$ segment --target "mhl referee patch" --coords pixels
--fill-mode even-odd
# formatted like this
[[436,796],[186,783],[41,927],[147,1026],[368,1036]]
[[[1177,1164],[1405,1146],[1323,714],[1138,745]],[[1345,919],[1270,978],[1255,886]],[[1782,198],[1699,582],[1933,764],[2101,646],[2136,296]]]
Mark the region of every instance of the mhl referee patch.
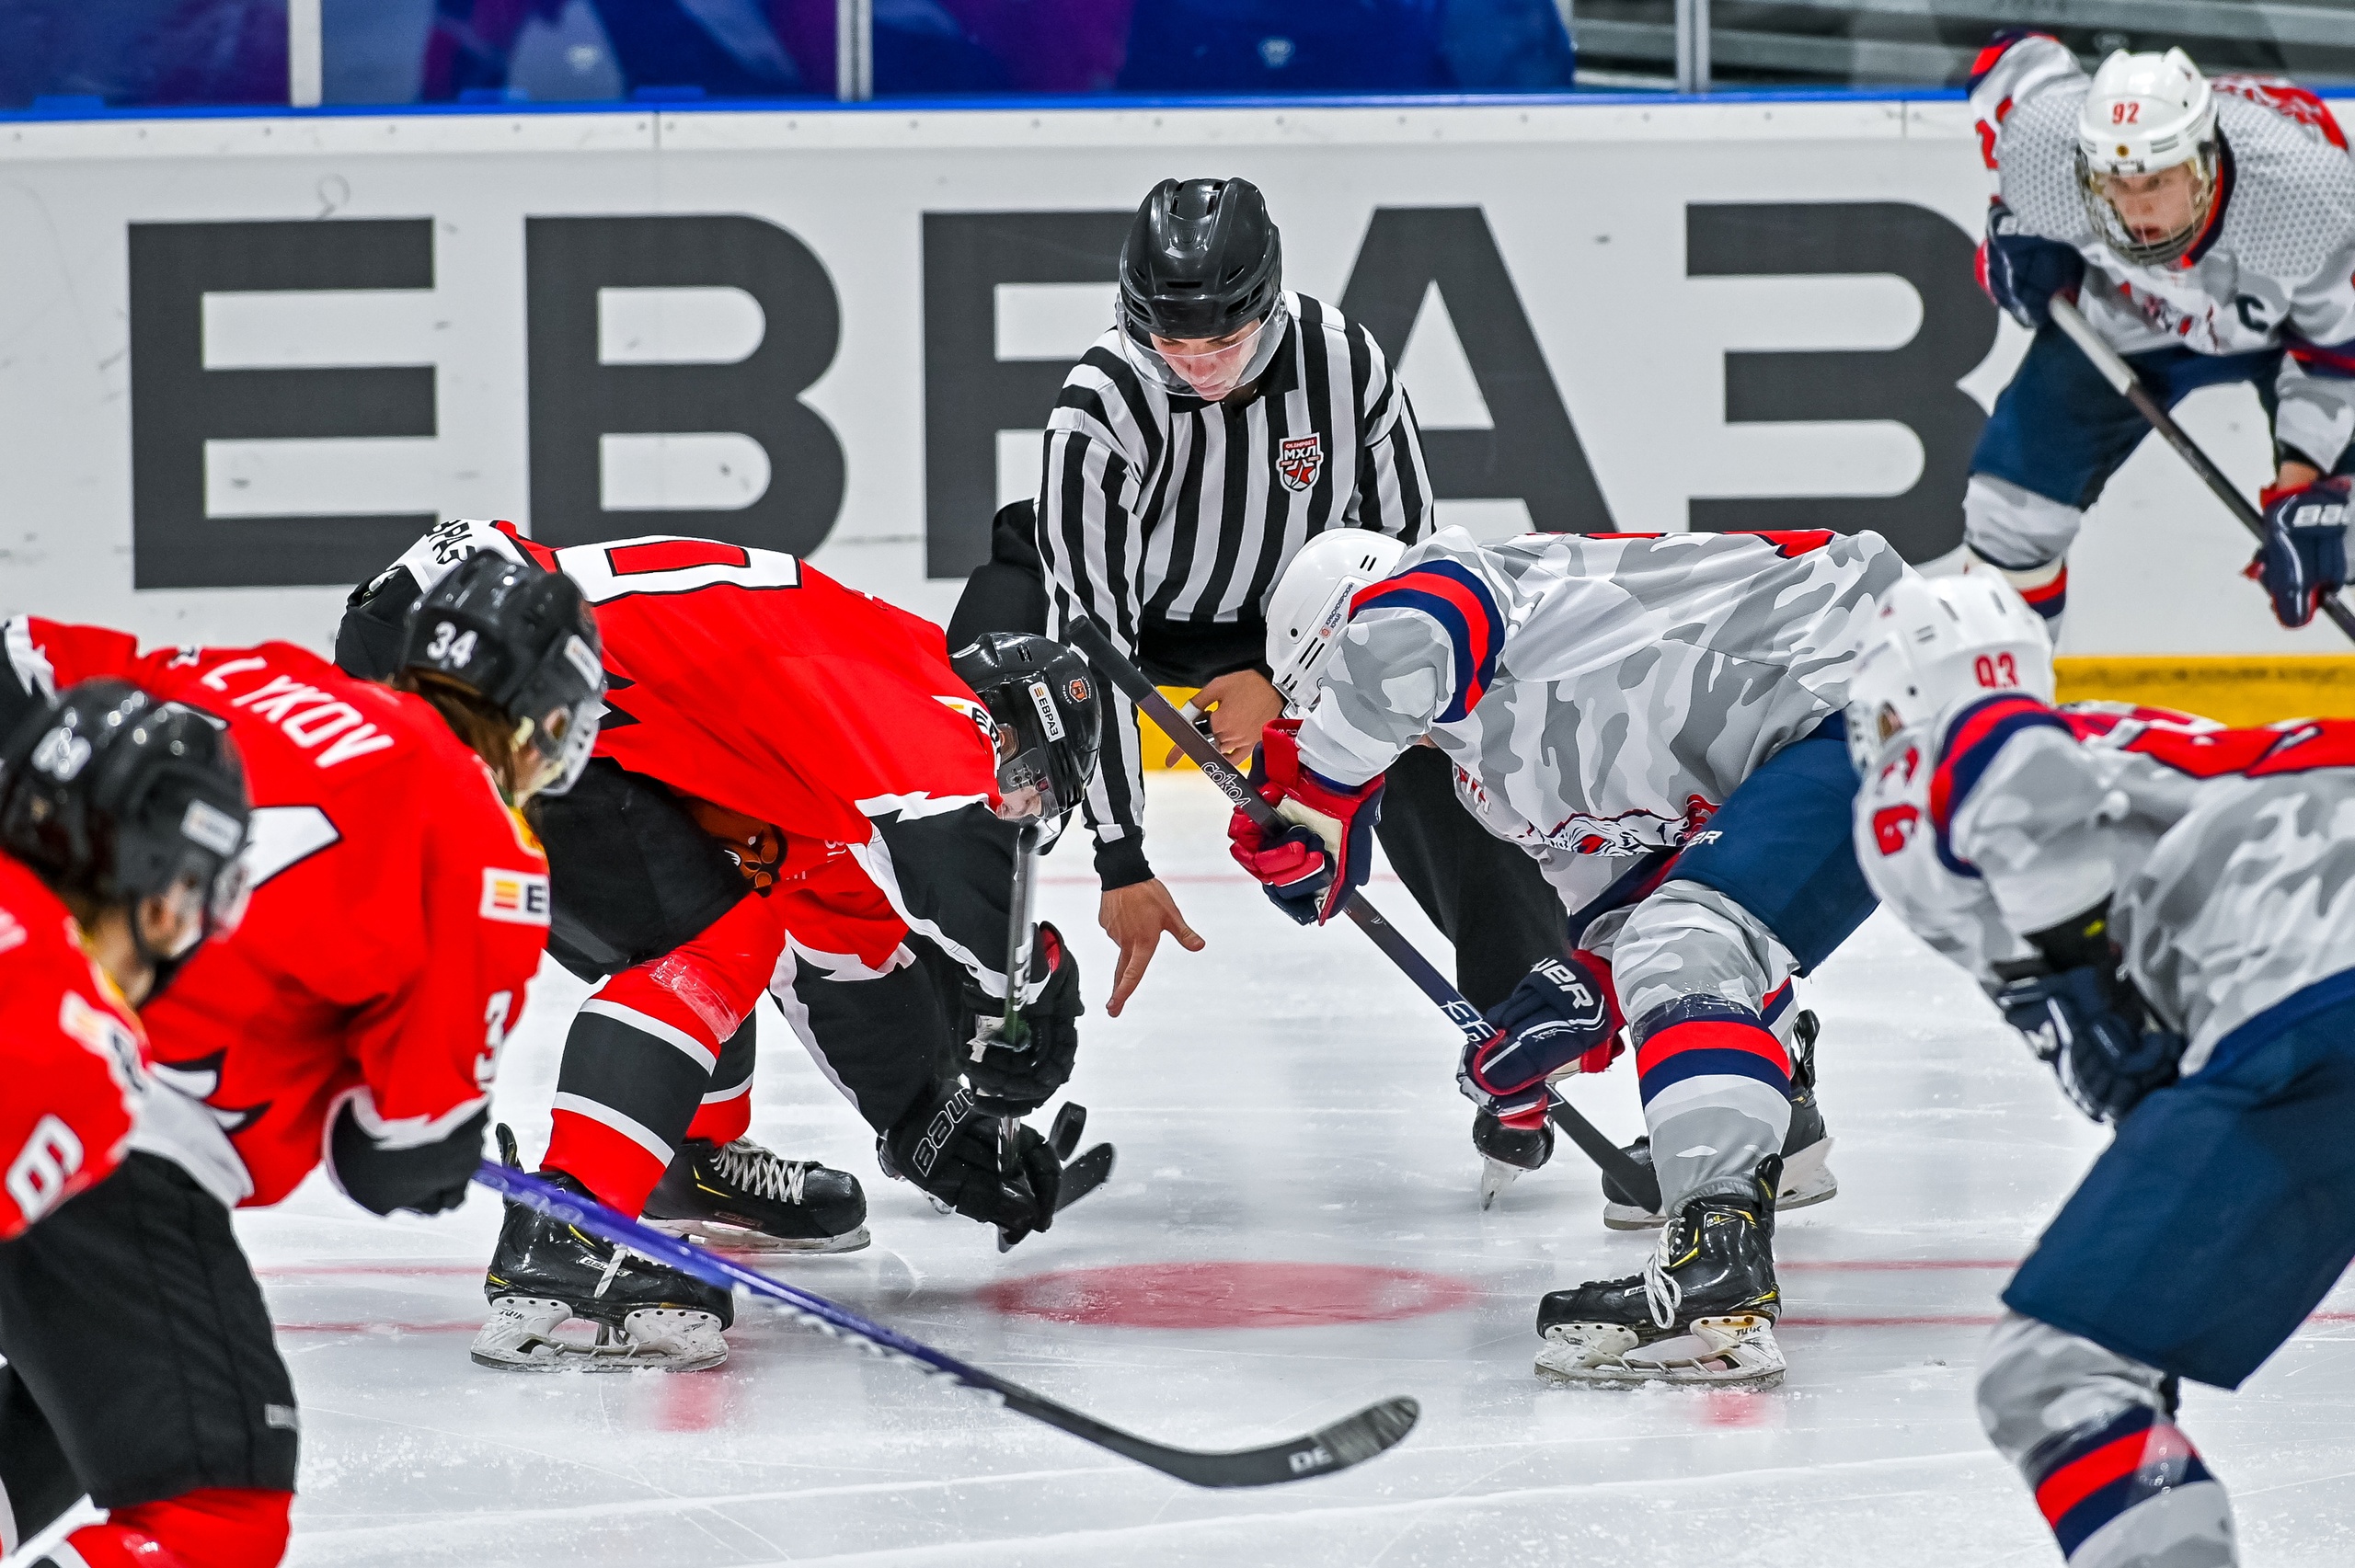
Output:
[[483,919],[503,922],[544,926],[550,925],[551,898],[549,879],[546,875],[486,867],[479,914]]
[[1305,492],[1315,485],[1321,472],[1325,459],[1321,431],[1304,436],[1281,438],[1277,459],[1278,473],[1285,487],[1295,493]]

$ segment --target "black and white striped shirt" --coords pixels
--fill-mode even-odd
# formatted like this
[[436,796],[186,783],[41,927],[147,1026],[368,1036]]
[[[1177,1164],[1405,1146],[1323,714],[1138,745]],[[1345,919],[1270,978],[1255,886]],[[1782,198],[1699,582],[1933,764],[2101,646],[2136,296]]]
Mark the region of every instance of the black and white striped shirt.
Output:
[[[1430,527],[1430,485],[1410,402],[1370,334],[1319,300],[1288,292],[1288,333],[1253,397],[1213,405],[1166,388],[1128,362],[1118,326],[1097,341],[1067,377],[1047,428],[1043,482],[1037,509],[1040,548],[1053,595],[1055,635],[1074,605],[1090,612],[1132,657],[1143,631],[1155,624],[1264,630],[1264,604],[1284,566],[1313,534],[1353,525],[1418,541]],[[1142,752],[1133,706],[1109,703],[1101,763],[1085,802],[1105,886],[1120,887],[1150,876],[1141,842]]]

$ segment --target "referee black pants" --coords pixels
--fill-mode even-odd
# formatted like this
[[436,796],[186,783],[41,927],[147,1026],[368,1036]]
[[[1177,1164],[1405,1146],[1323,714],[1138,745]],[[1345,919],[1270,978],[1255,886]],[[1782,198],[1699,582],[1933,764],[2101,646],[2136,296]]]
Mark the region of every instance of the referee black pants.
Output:
[[[1557,896],[1528,853],[1488,832],[1465,808],[1454,792],[1452,766],[1436,749],[1413,746],[1389,769],[1377,837],[1418,906],[1454,947],[1457,989],[1482,1012],[1502,1001],[1534,962],[1563,955],[1568,923]],[[1035,543],[1032,503],[1021,501],[1000,510],[993,524],[992,558],[971,576],[948,627],[948,647],[959,649],[988,630],[1045,633],[1050,602]],[[1157,625],[1148,618],[1137,651],[1137,663],[1155,683],[1198,687],[1220,674],[1260,665],[1266,635],[1258,624],[1196,628]]]

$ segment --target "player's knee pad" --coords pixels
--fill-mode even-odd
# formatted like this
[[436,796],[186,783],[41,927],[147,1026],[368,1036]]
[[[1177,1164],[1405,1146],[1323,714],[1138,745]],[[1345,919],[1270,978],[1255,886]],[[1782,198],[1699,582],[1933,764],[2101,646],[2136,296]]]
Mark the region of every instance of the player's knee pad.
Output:
[[1973,474],[1966,486],[1964,540],[1970,558],[2002,572],[2047,621],[2057,621],[2065,603],[2066,579],[2065,556],[2082,525],[2083,509],[2047,498],[2004,479]]
[[155,1502],[112,1510],[105,1523],[77,1528],[47,1561],[55,1568],[274,1568],[282,1559],[288,1539],[292,1493],[243,1489],[205,1489]]
[[1671,879],[1632,910],[1613,944],[1609,957],[1621,1008],[1629,1020],[1641,1020],[1687,998],[1715,998],[1763,1016],[1772,993],[1791,977],[1797,962],[1761,920],[1722,891],[1697,882]]
[[1977,1388],[1978,1414],[1990,1441],[2008,1459],[2018,1465],[2058,1436],[2090,1425],[2097,1425],[2133,1409],[2143,1409],[2163,1418],[2171,1414],[2173,1402],[2168,1381],[2164,1372],[2030,1317],[2008,1311],[1991,1335],[1982,1359]]

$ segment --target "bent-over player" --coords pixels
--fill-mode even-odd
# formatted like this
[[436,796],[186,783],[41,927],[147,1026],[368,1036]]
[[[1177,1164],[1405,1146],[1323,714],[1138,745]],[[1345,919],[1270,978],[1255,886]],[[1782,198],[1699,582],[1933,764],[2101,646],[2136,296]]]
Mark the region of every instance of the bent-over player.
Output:
[[2236,1562],[2227,1496],[2175,1420],[2180,1378],[2234,1389],[2288,1338],[2355,1256],[2355,726],[2331,719],[2234,730],[2180,715],[2097,705],[2055,709],[2049,647],[2033,615],[1998,583],[1976,576],[1900,586],[1885,597],[1851,683],[1850,731],[1867,776],[1855,806],[1856,851],[1877,892],[1913,929],[1982,983],[2082,1110],[2117,1132],[2008,1285],[1977,1384],[1981,1419],[1996,1448],[2021,1470],[2063,1554],[2075,1568],[2215,1568]]
[[2256,389],[2272,430],[2276,470],[2264,503],[2355,464],[2355,165],[2330,109],[2310,92],[2278,78],[2226,74],[2207,81],[2183,52],[2110,55],[2089,80],[2063,44],[2042,33],[2000,33],[1975,62],[1970,91],[1986,158],[1998,184],[1978,266],[1988,293],[2037,336],[1980,436],[1963,502],[1967,549],[2007,576],[2057,632],[2066,593],[2066,555],[2087,509],[2147,432],[2144,421],[2050,319],[2053,296],[2074,299],[2097,334],[2123,355],[2161,401],[2170,406],[2203,385],[2247,382]]
[[[1052,750],[1065,811],[1092,765],[1097,714],[1083,666],[1035,637],[1074,677],[1042,681],[1063,735],[1000,762],[1000,725],[948,661],[938,627],[835,583],[791,556],[707,540],[661,537],[549,550],[502,524],[459,519],[435,530],[353,596],[338,643],[346,668],[370,669],[411,601],[459,562],[482,554],[578,582],[596,610],[608,676],[605,719],[580,787],[534,813],[554,875],[553,956],[581,979],[604,981],[569,1028],[543,1173],[625,1213],[732,1244],[830,1252],[867,1245],[865,1195],[850,1173],[775,1155],[748,1139],[759,996],[770,990],[804,1046],[878,1134],[879,1163],[952,1208],[1017,1238],[1052,1223],[1062,1167],[1038,1131],[1019,1126],[1013,1165],[1001,1168],[1000,1125],[1051,1097],[1073,1069],[1080,1002],[1075,962],[1046,925],[1019,1002],[1031,1044],[971,1049],[981,1018],[1002,1016],[1016,828],[997,815],[1040,750]],[[477,1363],[504,1368],[703,1368],[725,1358],[729,1293],[513,1206],[485,1287],[494,1312],[473,1349]],[[561,1338],[557,1326],[575,1316],[599,1326],[593,1345]],[[999,706],[1040,719],[1009,687]]]
[[[1485,547],[1453,529],[1383,566],[1304,550],[1290,573],[1327,575],[1329,608],[1270,653],[1270,665],[1295,669],[1307,716],[1269,727],[1254,776],[1294,829],[1271,840],[1238,812],[1230,826],[1236,857],[1296,920],[1327,920],[1364,877],[1387,769],[1407,748],[1427,740],[1453,762],[1457,790],[1487,830],[1534,856],[1568,910],[1572,955],[1539,962],[1490,1017],[1500,1034],[1465,1053],[1458,1082],[1480,1111],[1484,1151],[1511,1135],[1545,1141],[1546,1080],[1561,1070],[1599,1070],[1632,1045],[1667,1227],[1643,1274],[1548,1294],[1539,1307],[1540,1373],[1569,1383],[1773,1383],[1784,1368],[1770,1325],[1780,1309],[1770,1241],[1775,1199],[1829,1196],[1821,1150],[1792,1150],[1791,979],[1820,965],[1872,909],[1848,840],[1851,769],[1839,717],[1856,635],[1874,597],[1906,571],[1878,534],[1531,535]],[[1786,1185],[1785,1153],[1817,1165],[1812,1190]]]
[[[59,685],[112,677],[216,715],[242,756],[254,807],[244,862],[251,901],[235,934],[206,945],[143,1011],[155,1065],[129,1160],[116,1175],[52,1215],[0,1254],[0,1341],[20,1382],[0,1415],[0,1474],[14,1543],[46,1525],[85,1491],[178,1555],[167,1558],[128,1536],[71,1546],[91,1568],[176,1561],[228,1568],[267,1568],[283,1551],[300,1419],[267,1309],[231,1228],[229,1207],[276,1203],[323,1161],[341,1190],[373,1212],[438,1212],[460,1203],[478,1159],[498,1051],[521,1013],[546,933],[546,864],[511,807],[585,760],[598,709],[594,633],[576,594],[502,567],[451,580],[413,625],[396,691],[350,679],[294,645],[140,651],[127,635],[27,617],[6,624],[0,715],[39,707]],[[30,1431],[27,1387],[55,1436]],[[190,835],[211,822],[191,805],[180,816]],[[238,850],[230,821],[209,848]]]

